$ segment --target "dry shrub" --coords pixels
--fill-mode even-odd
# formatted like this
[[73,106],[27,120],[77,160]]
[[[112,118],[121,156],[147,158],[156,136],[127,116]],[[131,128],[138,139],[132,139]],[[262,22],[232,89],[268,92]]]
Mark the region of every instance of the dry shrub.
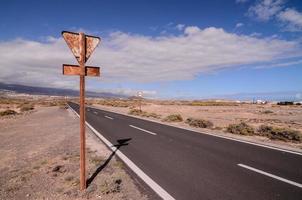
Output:
[[121,189],[122,185],[122,179],[117,177],[118,178],[113,177],[115,178],[112,178],[112,180],[105,180],[103,184],[100,186],[100,190],[102,194],[120,193],[118,192],[120,192],[122,188]]
[[270,110],[266,110],[261,112],[263,114],[270,114],[274,113],[274,112]]
[[191,126],[201,128],[211,128],[213,127],[213,123],[210,121],[202,119],[198,119],[192,118],[191,117],[187,119],[186,122],[187,123]]
[[149,117],[159,119],[161,118],[161,115],[151,112],[153,113],[151,113],[144,111],[142,111],[138,109],[131,109],[128,113],[128,114],[133,115],[144,117],[148,117],[149,119]]
[[31,104],[24,104],[20,106],[20,111],[22,112],[31,111],[29,110],[34,110],[34,106]]
[[39,102],[40,105],[48,107],[57,106],[62,107],[67,105],[67,101],[65,100],[56,100],[50,101],[46,100],[48,101]]
[[238,124],[231,124],[227,127],[227,131],[233,134],[244,135],[254,135],[255,133],[254,128],[247,124],[243,122],[242,122]]
[[169,115],[163,119],[163,121],[168,122],[179,122],[183,121],[183,119],[181,115],[179,114],[173,114]]
[[224,102],[208,101],[193,101],[189,103],[186,105],[197,106],[238,106],[239,104],[235,102]]
[[265,125],[261,125],[258,129],[258,134],[269,138],[275,140],[279,140],[297,142],[302,142],[302,135],[300,131],[295,130],[287,128],[272,127],[272,126]]
[[131,109],[128,113],[128,114],[133,115],[141,115],[142,111],[138,109]]
[[0,97],[0,104],[6,104],[10,105],[15,104],[19,104],[28,103],[28,101],[24,99],[10,98]]
[[14,115],[18,114],[17,113],[16,111],[8,109],[9,110],[2,111],[0,112],[0,116]]
[[124,100],[99,100],[101,101],[97,101],[96,103],[102,105],[116,107],[128,107],[132,105],[133,103],[132,101]]

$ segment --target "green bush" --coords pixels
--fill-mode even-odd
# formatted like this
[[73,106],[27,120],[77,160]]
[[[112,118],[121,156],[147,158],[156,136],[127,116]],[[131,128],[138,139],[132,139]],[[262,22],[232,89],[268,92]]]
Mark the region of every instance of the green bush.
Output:
[[7,109],[9,110],[2,111],[0,112],[0,116],[14,115],[15,115],[18,113],[13,110]]
[[202,119],[195,119],[190,117],[190,118],[187,119],[186,122],[187,123],[191,126],[195,127],[204,128],[211,128],[213,127],[213,123],[210,121]]
[[255,133],[254,128],[243,122],[242,122],[238,124],[231,124],[227,127],[227,131],[233,134],[244,135],[254,135]]
[[294,130],[287,128],[282,128],[269,126],[265,125],[261,125],[258,129],[258,134],[264,136],[265,136],[271,139],[276,140],[290,141],[297,142],[302,142],[302,135],[300,131]]
[[173,114],[169,115],[163,119],[163,121],[170,122],[179,122],[183,121],[183,119],[181,115],[179,114]]

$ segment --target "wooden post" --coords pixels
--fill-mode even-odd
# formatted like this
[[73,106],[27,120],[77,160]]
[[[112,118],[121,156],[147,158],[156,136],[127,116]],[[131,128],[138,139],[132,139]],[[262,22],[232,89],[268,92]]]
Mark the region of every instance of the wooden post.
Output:
[[142,101],[140,97],[139,102],[140,113],[141,112],[142,112],[141,106],[142,102],[140,101]]
[[85,163],[86,159],[85,150],[86,146],[85,141],[85,69],[86,49],[85,45],[86,45],[85,37],[84,33],[80,33],[80,38],[79,36],[80,44],[80,94],[80,189],[85,191],[86,187],[86,167]]
[[80,190],[85,190],[87,186],[86,185],[86,160],[85,125],[85,76],[100,76],[100,67],[84,66],[89,57],[100,42],[100,37],[86,35],[83,33],[75,33],[66,31],[62,31],[62,35],[66,42],[69,47],[76,58],[80,66],[77,65],[63,64],[63,75],[80,75]]

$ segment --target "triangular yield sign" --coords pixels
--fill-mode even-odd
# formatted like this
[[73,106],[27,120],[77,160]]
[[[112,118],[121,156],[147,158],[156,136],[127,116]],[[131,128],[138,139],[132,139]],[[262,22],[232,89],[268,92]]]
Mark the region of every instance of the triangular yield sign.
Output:
[[[80,51],[79,44],[80,46],[79,39],[79,33],[70,32],[66,31],[64,31],[63,30],[62,35],[67,44],[78,61],[79,63],[80,61]],[[86,47],[86,58],[85,62],[87,62],[87,61],[99,43],[101,38],[93,36],[85,35]]]

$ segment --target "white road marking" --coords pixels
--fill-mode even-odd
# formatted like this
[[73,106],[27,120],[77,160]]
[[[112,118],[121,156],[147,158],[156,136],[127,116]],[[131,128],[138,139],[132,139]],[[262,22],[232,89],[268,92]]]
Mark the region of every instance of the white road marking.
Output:
[[113,120],[113,118],[105,115],[104,117],[109,119]]
[[275,175],[271,174],[255,168],[242,164],[236,164],[239,166],[250,170],[261,174],[275,179],[282,181],[295,186],[302,188],[302,184],[286,179]]
[[[172,196],[159,185],[146,174],[137,166],[126,156],[118,149],[112,144],[103,136],[86,121],[85,123],[111,150],[116,152],[116,155],[126,164],[127,164],[130,169],[135,173],[151,188],[163,199],[168,200],[176,200]],[[69,106],[74,113],[79,117],[80,117],[78,113]]]
[[94,114],[98,114],[98,112],[94,111]]
[[130,127],[143,131],[153,135],[158,135],[155,133],[144,129],[131,125],[129,125]]

